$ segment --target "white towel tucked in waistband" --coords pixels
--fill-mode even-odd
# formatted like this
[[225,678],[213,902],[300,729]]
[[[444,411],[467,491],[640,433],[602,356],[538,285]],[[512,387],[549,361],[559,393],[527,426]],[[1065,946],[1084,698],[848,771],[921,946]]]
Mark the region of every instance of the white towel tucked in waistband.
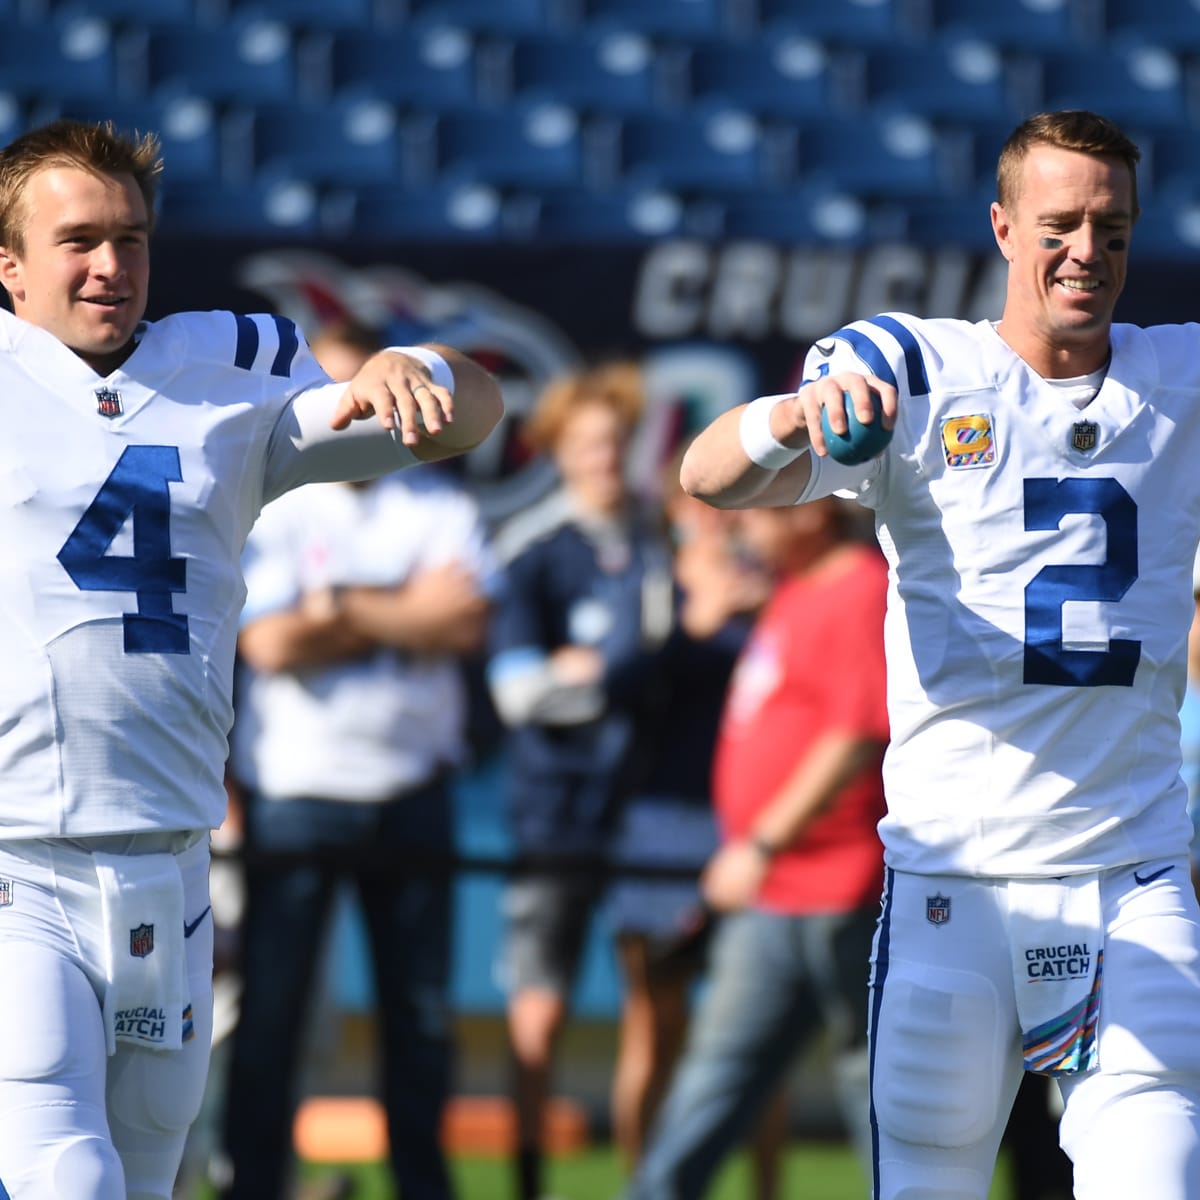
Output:
[[1099,1013],[1103,955],[1099,877],[1093,874],[1056,879],[1012,881],[1008,884],[1009,918],[1017,1009],[1023,1035],[1025,1069],[1050,1076],[1090,1070],[1098,1066],[1097,1025]]
[[114,1053],[118,1040],[164,1050],[179,1049],[186,1036],[185,1025],[191,1026],[184,948],[184,900],[181,874],[174,854],[116,855],[96,852],[94,858],[100,887],[107,954],[107,984],[103,1008],[108,1055]]

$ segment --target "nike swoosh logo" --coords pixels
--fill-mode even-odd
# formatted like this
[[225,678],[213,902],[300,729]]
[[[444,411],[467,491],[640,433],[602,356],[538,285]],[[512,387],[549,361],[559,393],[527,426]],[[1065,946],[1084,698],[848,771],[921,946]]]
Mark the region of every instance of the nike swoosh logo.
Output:
[[1145,886],[1161,877],[1173,869],[1173,863],[1149,874],[1143,877],[1135,869],[1134,876],[1135,882],[1141,886]]
[[184,927],[184,935],[185,939],[190,938],[204,918],[211,910],[211,903],[190,923],[185,922]]
[[836,343],[832,341],[826,343],[816,342],[815,347],[820,355],[827,358],[833,354],[836,348]]

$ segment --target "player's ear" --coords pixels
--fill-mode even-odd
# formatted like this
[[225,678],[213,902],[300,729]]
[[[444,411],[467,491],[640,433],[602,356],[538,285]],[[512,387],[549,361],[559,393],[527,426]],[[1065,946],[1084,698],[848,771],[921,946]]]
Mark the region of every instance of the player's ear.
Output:
[[23,274],[18,256],[7,247],[0,246],[0,284],[14,299],[23,300],[24,296]]
[[1011,245],[1011,226],[1007,215],[1003,207],[997,202],[992,202],[990,211],[991,221],[994,235],[997,243],[1007,261],[1011,261],[1013,256]]

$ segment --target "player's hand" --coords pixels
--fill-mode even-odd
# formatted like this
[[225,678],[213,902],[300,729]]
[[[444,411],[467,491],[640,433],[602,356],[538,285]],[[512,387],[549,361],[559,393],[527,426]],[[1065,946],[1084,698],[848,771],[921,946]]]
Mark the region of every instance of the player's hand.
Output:
[[[890,430],[894,428],[898,407],[897,388],[874,375],[851,372],[841,372],[819,378],[804,385],[791,401],[777,407],[787,409],[796,429],[804,429],[814,452],[821,456],[828,455],[828,447],[822,430],[821,417],[822,410],[827,410],[830,427],[835,434],[846,435],[848,428],[844,393],[849,392],[855,413],[863,423],[873,420],[874,408],[870,394],[873,389],[880,396],[884,427]],[[773,431],[780,442],[788,439],[773,427]]]
[[723,844],[710,859],[701,876],[701,892],[708,906],[716,911],[734,911],[748,907],[754,903],[767,872],[769,860],[750,840],[737,839]]
[[353,421],[367,418],[374,414],[386,430],[398,431],[405,446],[415,446],[423,435],[435,435],[453,421],[453,398],[449,390],[434,383],[426,364],[393,350],[386,350],[373,355],[362,367],[346,387],[331,421],[332,429],[344,429]]

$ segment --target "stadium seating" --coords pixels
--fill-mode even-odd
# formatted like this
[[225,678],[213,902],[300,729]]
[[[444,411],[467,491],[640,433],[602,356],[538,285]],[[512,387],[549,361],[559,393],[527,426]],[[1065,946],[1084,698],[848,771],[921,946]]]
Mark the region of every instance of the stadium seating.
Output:
[[876,233],[867,205],[851,195],[819,188],[796,188],[781,194],[757,193],[726,195],[719,197],[721,215],[720,232],[725,239],[762,239],[783,244],[818,241],[830,245],[863,245]]
[[725,21],[723,0],[574,0],[578,7],[577,17],[585,25],[598,30],[636,30],[658,37],[704,38],[718,36],[723,32]]
[[6,24],[0,42],[0,90],[27,101],[88,97],[107,98],[121,95],[134,80],[129,70],[118,70],[118,51],[112,27],[106,22],[92,17],[81,17],[58,24],[23,25],[19,23]]
[[250,16],[278,21],[295,30],[365,29],[372,26],[374,18],[374,0],[224,0],[230,14],[235,17]]
[[250,18],[217,27],[190,28],[164,27],[144,32],[145,89],[161,96],[189,94],[203,96],[218,102],[271,103],[291,98],[296,95],[295,41],[289,29],[280,22]]
[[542,189],[536,194],[519,194],[510,200],[511,228],[515,235],[540,243],[556,242],[633,243],[696,232],[689,222],[689,207],[681,197],[661,190],[636,188],[606,189]]
[[619,114],[651,109],[659,99],[655,49],[647,38],[632,32],[586,32],[571,36],[542,35],[518,38],[508,48],[508,85],[512,98],[518,103],[534,101],[564,103],[580,111]]
[[1160,46],[1136,45],[1095,47],[1084,54],[1074,48],[1048,52],[1040,55],[1041,87],[1041,106],[1047,109],[1086,108],[1103,113],[1132,131],[1185,126],[1188,115],[1185,68],[1178,55]]
[[[188,26],[205,15],[208,0],[91,0],[53,0],[47,7],[47,14],[54,23],[61,24],[84,17],[99,18],[115,26],[144,28],[160,25]],[[19,5],[19,0],[7,0],[0,4],[0,19],[8,19],[10,9],[14,18]]]
[[763,117],[798,118],[819,116],[845,108],[849,101],[844,60],[816,39],[799,34],[785,32],[776,37],[737,42],[713,41],[692,44],[686,53],[687,85],[691,100],[701,103],[743,108]]
[[623,120],[619,133],[619,175],[626,184],[667,190],[752,189],[780,182],[771,168],[761,123],[748,113],[737,109],[716,108],[675,114],[641,113]]
[[348,206],[338,219],[345,221],[344,232],[382,242],[418,239],[422,241],[447,241],[494,240],[502,230],[503,200],[501,194],[490,186],[471,183],[429,184],[413,190],[404,190],[393,184],[369,184],[335,194],[331,202],[335,208],[343,204]]
[[[928,0],[930,31],[936,35],[979,38],[1005,48],[1036,52],[1059,49],[1082,42],[1086,38],[1087,20],[1080,0],[1009,0],[1001,5],[994,0]],[[1145,8],[1144,0],[1134,0]]]
[[900,56],[891,49],[870,49],[863,56],[861,101],[876,112],[911,112],[935,119],[1005,121],[1015,125],[1023,110],[1028,111],[1031,96],[1023,94],[1002,52],[993,44],[973,38],[945,38],[906,49]]
[[788,30],[829,42],[851,47],[880,46],[895,46],[912,39],[916,29],[909,19],[903,0],[759,0],[759,18],[766,36],[771,39],[781,30]]
[[583,183],[584,173],[584,149],[579,114],[562,104],[532,104],[493,110],[456,111],[437,114],[432,121],[436,174],[443,179],[529,187]]
[[[476,67],[474,39],[467,31],[454,27],[437,27],[419,30],[391,31],[346,30],[333,33],[325,44],[309,42],[309,71],[321,73],[320,89],[336,95],[374,97],[402,107],[417,105],[434,108],[469,107],[476,101]],[[312,53],[319,46],[321,54]]]
[[234,176],[250,174],[273,179],[298,178],[321,184],[353,184],[376,181],[398,181],[404,173],[400,123],[395,108],[383,102],[350,98],[319,104],[276,103],[259,105],[239,112],[227,127],[227,167]]
[[559,0],[408,0],[408,13],[410,21],[417,27],[435,25],[458,27],[478,32],[539,33],[554,26]]
[[1194,54],[1200,51],[1200,8],[1191,0],[1105,0],[1102,9],[1104,16],[1104,34],[1113,41],[1145,41],[1170,48],[1177,52]]
[[323,232],[319,191],[308,182],[284,179],[252,181],[234,184],[213,180],[182,183],[169,179],[164,181],[159,210],[159,223],[162,230],[175,235],[197,235],[238,236],[263,240],[319,237]]

